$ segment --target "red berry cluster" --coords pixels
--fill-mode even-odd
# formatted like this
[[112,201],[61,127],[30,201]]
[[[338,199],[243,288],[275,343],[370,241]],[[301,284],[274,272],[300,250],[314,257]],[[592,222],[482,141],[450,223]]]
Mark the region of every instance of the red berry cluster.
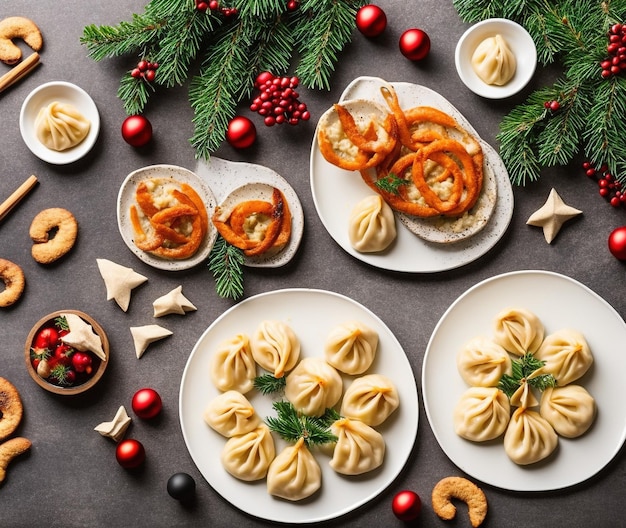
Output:
[[234,16],[238,14],[238,9],[235,7],[220,7],[218,0],[211,0],[207,2],[203,0],[195,0],[195,5],[197,10],[204,12],[208,10],[215,12],[219,12],[226,17],[230,17]]
[[613,75],[617,75],[622,71],[626,70],[626,24],[622,24],[616,23],[611,26],[608,33],[609,44],[607,46],[607,51],[610,57],[600,63],[602,70],[601,74],[603,78],[607,78]]
[[553,112],[555,112],[559,110],[560,109],[560,105],[559,101],[555,100],[550,100],[552,101],[545,101],[544,103],[544,107],[549,110]]
[[269,72],[263,72],[256,77],[255,86],[261,92],[253,101],[249,108],[253,111],[264,117],[264,125],[269,126],[285,123],[296,125],[302,120],[306,121],[310,119],[310,114],[305,103],[298,101],[299,94],[296,90],[300,80],[296,77],[276,77]]
[[156,75],[156,71],[159,67],[158,63],[148,61],[144,59],[140,61],[137,65],[131,72],[131,76],[134,78],[142,78],[149,82],[154,81]]
[[599,189],[599,194],[607,200],[610,204],[612,206],[617,208],[626,204],[626,191],[623,190],[622,185],[609,171],[607,166],[603,164],[598,170],[589,162],[583,162],[583,168],[587,176],[597,181]]

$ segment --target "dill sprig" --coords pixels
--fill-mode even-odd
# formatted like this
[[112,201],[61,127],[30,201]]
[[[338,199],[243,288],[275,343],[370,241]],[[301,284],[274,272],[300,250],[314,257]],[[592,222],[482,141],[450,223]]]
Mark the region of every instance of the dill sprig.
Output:
[[398,176],[394,173],[388,173],[385,177],[378,179],[375,183],[376,186],[382,190],[390,194],[398,195],[400,188],[408,182]]
[[295,443],[302,437],[307,447],[332,443],[337,442],[337,437],[330,432],[330,426],[332,422],[331,414],[327,412],[321,417],[315,417],[307,416],[297,411],[291,402],[285,401],[278,401],[273,403],[273,409],[277,412],[277,417],[267,417],[266,422],[270,429],[286,441],[290,443]]
[[510,398],[521,385],[525,382],[531,387],[543,392],[547,388],[556,386],[557,381],[552,374],[544,374],[532,375],[538,370],[545,365],[545,362],[536,358],[532,353],[526,353],[520,358],[512,361],[512,375],[505,374],[501,377],[498,387],[501,390]]

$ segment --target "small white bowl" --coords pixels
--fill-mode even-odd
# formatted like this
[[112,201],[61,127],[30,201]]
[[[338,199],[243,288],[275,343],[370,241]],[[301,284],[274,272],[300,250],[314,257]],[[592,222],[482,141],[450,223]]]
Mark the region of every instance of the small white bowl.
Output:
[[[503,99],[514,95],[522,90],[528,83],[534,74],[537,63],[537,54],[536,47],[529,33],[520,25],[510,20],[501,18],[495,18],[482,21],[470,27],[458,41],[455,52],[455,62],[458,75],[464,84],[473,92],[480,96],[490,99]],[[506,40],[515,56],[517,65],[513,78],[503,86],[490,85],[481,80],[472,68],[471,59],[476,48],[483,40],[499,33]]]
[[[22,105],[19,124],[22,137],[27,146],[35,156],[51,164],[62,165],[77,161],[88,153],[95,143],[99,133],[100,125],[100,119],[98,110],[92,98],[81,88],[68,82],[56,81],[41,85],[29,94]],[[41,143],[37,137],[35,127],[35,121],[40,109],[56,101],[72,105],[90,121],[90,129],[83,141],[74,147],[63,151],[56,151],[48,148]]]

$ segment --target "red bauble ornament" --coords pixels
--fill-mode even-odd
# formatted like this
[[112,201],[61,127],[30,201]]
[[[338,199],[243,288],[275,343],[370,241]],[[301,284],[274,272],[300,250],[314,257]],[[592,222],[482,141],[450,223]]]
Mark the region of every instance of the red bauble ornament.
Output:
[[367,37],[375,37],[380,35],[385,29],[387,25],[387,18],[385,12],[380,7],[370,4],[362,7],[357,11],[356,18],[356,26],[361,33]]
[[411,521],[416,519],[419,515],[421,511],[421,499],[415,492],[408,490],[404,490],[395,495],[392,502],[392,509],[395,516],[402,521]]
[[420,29],[414,28],[405,31],[401,36],[399,40],[399,47],[402,54],[410,60],[415,61],[423,60],[428,54],[430,50],[430,39],[426,32]]
[[148,388],[143,388],[135,393],[132,399],[132,408],[135,413],[138,416],[143,419],[151,419],[158,415],[162,409],[162,401],[160,396],[154,389]]
[[608,240],[608,246],[611,253],[614,257],[620,260],[626,260],[626,226],[622,226],[615,229],[610,233]]
[[125,469],[131,469],[136,468],[144,462],[145,458],[145,450],[143,445],[138,441],[134,439],[127,439],[122,441],[117,445],[116,452],[116,458],[118,463]]
[[256,140],[256,128],[253,122],[248,118],[241,116],[237,116],[229,122],[226,134],[226,138],[229,144],[235,148],[243,149],[251,146]]
[[141,147],[147,144],[152,139],[152,126],[148,119],[141,115],[133,115],[126,118],[122,124],[121,131],[123,139],[130,145],[134,147]]

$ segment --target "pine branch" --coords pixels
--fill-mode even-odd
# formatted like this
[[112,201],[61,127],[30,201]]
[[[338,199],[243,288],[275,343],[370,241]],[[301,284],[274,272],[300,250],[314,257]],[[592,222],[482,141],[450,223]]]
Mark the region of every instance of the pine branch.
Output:
[[209,256],[209,261],[208,268],[213,273],[216,283],[216,292],[221,297],[236,300],[242,297],[244,291],[243,276],[243,270],[244,256],[242,251],[235,247],[229,244],[218,234],[217,238]]
[[264,395],[268,395],[277,393],[281,393],[284,391],[286,384],[286,377],[277,378],[269,373],[254,378],[253,382],[254,388]]
[[512,362],[512,374],[504,374],[499,381],[498,388],[504,392],[510,398],[520,386],[522,383],[526,382],[532,387],[538,390],[542,391],[549,387],[556,387],[556,380],[552,374],[541,374],[537,375],[534,373],[543,366],[545,362],[536,358],[531,353],[527,353]]
[[277,417],[270,417],[266,418],[267,425],[282,438],[288,442],[294,443],[303,438],[307,446],[320,445],[336,442],[338,438],[332,434],[329,429],[329,425],[325,419],[312,417],[307,416],[298,412],[290,402],[286,401],[278,401],[273,403],[273,408],[277,413]]

